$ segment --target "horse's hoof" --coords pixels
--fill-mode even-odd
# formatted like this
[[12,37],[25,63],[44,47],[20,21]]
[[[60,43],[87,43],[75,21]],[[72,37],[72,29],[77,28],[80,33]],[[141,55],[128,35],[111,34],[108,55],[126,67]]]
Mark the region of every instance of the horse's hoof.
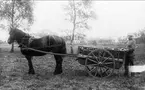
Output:
[[52,74],[57,75],[63,73],[61,72],[55,72]]
[[129,77],[129,74],[128,73],[124,73],[124,74],[125,77]]
[[28,74],[34,75],[36,73],[34,72],[28,72]]
[[135,75],[135,73],[131,73],[131,77],[134,77]]

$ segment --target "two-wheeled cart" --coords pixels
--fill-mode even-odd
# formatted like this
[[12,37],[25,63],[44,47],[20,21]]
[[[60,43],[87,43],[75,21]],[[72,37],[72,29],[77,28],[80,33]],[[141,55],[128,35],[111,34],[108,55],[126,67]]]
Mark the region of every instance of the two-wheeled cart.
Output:
[[129,50],[125,49],[119,49],[105,48],[101,49],[99,48],[87,47],[83,46],[79,46],[78,49],[78,54],[77,59],[80,64],[85,65],[86,68],[89,75],[95,77],[107,77],[111,75],[114,71],[116,69],[120,69],[124,63],[125,62],[125,58],[126,52]]

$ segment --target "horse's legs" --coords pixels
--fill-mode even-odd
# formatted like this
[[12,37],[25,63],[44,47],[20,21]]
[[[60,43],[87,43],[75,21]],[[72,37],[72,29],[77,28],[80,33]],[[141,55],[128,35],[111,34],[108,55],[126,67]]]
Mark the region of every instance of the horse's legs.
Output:
[[28,61],[29,70],[28,74],[35,74],[34,67],[33,69],[32,59],[31,61],[32,57],[33,56],[25,56]]
[[54,55],[54,57],[56,61],[56,65],[54,73],[54,75],[61,74],[62,72],[62,63],[63,61],[62,56],[56,55]]

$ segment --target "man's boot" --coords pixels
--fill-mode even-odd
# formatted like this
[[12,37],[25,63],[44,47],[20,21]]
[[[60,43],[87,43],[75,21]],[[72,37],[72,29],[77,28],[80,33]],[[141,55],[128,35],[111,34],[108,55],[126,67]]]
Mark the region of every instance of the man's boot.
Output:
[[128,67],[125,67],[124,77],[125,76],[129,77],[127,76],[129,76],[129,71]]

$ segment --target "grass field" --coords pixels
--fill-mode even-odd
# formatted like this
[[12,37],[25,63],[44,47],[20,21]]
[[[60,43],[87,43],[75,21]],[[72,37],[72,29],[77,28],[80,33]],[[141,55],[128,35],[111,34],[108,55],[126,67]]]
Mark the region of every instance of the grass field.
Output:
[[[16,46],[15,49],[15,53],[9,53],[10,47],[10,46],[6,44],[4,45],[0,45],[1,50],[0,51],[0,90],[140,90],[144,87],[145,90],[145,73],[143,72],[139,74],[137,74],[133,77],[128,78],[123,76],[123,68],[121,68],[120,73],[116,72],[111,76],[110,77],[101,79],[102,78],[97,78],[95,79],[89,76],[88,75],[86,71],[84,66],[79,64],[73,57],[66,57],[64,58],[63,67],[63,74],[54,76],[53,73],[55,66],[55,61],[53,56],[52,55],[48,55],[41,57],[34,57],[33,62],[34,67],[36,74],[34,75],[27,75],[28,69],[27,61],[24,57],[19,51],[19,50]],[[138,47],[135,52],[136,56],[136,59],[135,64],[142,65],[140,64],[145,64],[145,45],[138,45]]]

